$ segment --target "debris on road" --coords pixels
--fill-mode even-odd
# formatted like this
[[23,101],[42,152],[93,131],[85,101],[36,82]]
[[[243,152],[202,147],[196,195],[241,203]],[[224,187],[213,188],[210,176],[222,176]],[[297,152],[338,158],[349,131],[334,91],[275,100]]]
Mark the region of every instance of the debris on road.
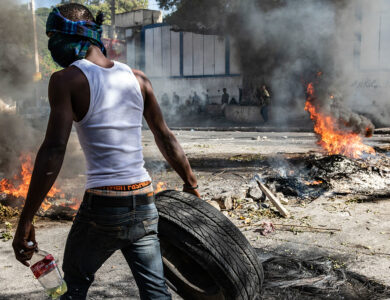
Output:
[[274,232],[275,231],[275,227],[274,227],[273,223],[268,221],[269,222],[263,222],[261,226],[263,227],[260,230],[260,234],[264,236],[266,236]]
[[280,202],[277,198],[261,181],[261,179],[259,175],[257,174],[256,173],[255,178],[260,188],[268,198],[275,206],[282,216],[288,218],[290,215],[288,211]]
[[221,210],[220,206],[218,202],[213,200],[208,200],[207,202],[212,206],[218,210],[221,211]]

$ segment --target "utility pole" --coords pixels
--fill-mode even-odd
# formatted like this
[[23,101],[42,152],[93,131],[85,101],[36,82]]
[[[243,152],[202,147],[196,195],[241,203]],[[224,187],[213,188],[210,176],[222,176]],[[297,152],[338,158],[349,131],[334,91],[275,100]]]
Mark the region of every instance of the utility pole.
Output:
[[115,10],[116,2],[115,0],[111,0],[111,38],[114,39],[115,37],[115,14],[116,8]]
[[38,50],[37,31],[36,24],[35,5],[35,0],[31,0],[32,18],[33,22],[33,26],[34,46],[34,52],[35,68],[34,81],[38,81],[41,79],[41,75],[39,65],[39,55]]

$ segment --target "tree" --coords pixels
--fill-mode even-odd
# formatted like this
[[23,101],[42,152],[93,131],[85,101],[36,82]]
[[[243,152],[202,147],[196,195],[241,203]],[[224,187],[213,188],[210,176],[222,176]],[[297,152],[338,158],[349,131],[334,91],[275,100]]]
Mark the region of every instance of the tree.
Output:
[[52,9],[44,7],[36,9],[37,23],[38,48],[40,68],[41,70],[43,80],[48,80],[53,72],[60,70],[61,68],[54,62],[48,49],[48,38],[46,35],[46,21],[48,16]]
[[208,33],[217,33],[224,34],[228,32],[230,27],[229,21],[231,17],[242,17],[249,10],[254,9],[260,9],[263,11],[271,10],[285,5],[288,0],[253,0],[249,1],[235,0],[215,0],[211,1],[207,0],[157,0],[160,8],[174,12],[166,17],[166,21],[171,24],[177,26],[181,29],[190,31]]
[[[79,3],[84,5],[89,8],[95,17],[99,10],[103,12],[105,16],[105,20],[104,24],[111,25],[111,0],[62,0],[61,2],[62,4],[71,2],[75,3]],[[115,14],[127,12],[137,9],[142,9],[148,7],[148,0],[115,0]]]

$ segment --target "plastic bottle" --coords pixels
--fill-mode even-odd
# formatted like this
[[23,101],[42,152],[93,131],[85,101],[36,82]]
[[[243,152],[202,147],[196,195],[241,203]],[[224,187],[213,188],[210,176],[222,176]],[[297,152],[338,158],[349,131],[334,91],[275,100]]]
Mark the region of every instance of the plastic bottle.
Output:
[[[44,251],[37,248],[31,260],[30,268],[36,278],[44,288],[46,292],[52,299],[56,299],[67,291],[67,287],[66,283],[62,277],[55,260],[52,255]],[[28,242],[28,246],[33,246],[33,242]]]

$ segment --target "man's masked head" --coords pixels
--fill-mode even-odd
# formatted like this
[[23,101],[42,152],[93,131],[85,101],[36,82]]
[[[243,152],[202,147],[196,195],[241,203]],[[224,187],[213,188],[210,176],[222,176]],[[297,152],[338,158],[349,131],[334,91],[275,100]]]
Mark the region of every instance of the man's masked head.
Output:
[[101,26],[103,19],[101,14],[97,15],[97,20],[95,21],[90,11],[85,7],[79,4],[66,4],[56,8],[54,8],[47,19],[46,28],[46,32],[49,37],[48,47],[51,53],[53,60],[63,67],[67,67],[75,61],[81,59],[85,58],[89,47],[92,45],[99,47],[104,55],[106,55],[106,50],[101,40],[101,35],[102,31]]

